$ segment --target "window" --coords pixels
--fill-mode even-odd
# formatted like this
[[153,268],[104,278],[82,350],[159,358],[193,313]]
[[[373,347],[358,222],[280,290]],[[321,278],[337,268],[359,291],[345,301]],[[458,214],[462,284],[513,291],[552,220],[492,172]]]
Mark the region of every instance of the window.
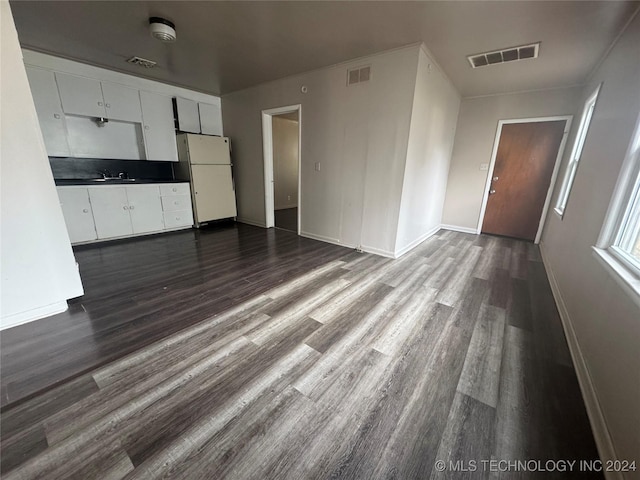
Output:
[[618,180],[601,234],[595,249],[596,253],[604,260],[624,283],[640,297],[640,114],[636,123],[635,130],[622,168]]
[[566,207],[584,145],[587,135],[589,127],[595,108],[596,102],[600,88],[599,85],[586,102],[581,119],[574,144],[556,206],[555,211],[562,216]]

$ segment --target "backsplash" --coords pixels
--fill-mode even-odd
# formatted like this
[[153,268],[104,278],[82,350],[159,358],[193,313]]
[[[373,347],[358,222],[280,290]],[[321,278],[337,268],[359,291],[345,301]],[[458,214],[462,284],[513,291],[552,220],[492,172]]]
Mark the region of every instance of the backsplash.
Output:
[[159,180],[171,180],[176,179],[174,174],[172,162],[139,160],[120,160],[87,158],[53,157],[49,157],[51,168],[53,173],[54,179],[84,179],[97,178],[101,175],[98,173],[107,170],[114,176],[118,176],[121,173],[126,173],[129,178],[139,178]]

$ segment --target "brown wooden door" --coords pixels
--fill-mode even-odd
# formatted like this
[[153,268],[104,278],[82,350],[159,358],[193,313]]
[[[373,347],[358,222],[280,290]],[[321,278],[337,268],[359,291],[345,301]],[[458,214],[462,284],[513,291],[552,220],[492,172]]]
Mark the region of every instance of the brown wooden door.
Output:
[[482,232],[530,240],[535,239],[558,152],[564,134],[565,120],[556,121],[507,124],[503,125],[501,134],[482,228]]

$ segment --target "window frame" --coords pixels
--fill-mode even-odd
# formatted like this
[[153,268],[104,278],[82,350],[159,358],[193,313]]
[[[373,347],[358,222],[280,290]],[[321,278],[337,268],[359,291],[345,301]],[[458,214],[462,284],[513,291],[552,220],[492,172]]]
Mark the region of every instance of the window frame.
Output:
[[555,212],[562,218],[566,209],[577,171],[591,123],[595,110],[599,94],[602,84],[599,84],[585,102],[570,157],[566,168],[564,177],[554,209]]
[[611,200],[599,238],[593,249],[595,255],[607,268],[614,278],[625,290],[631,294],[636,303],[640,306],[640,260],[631,255],[620,246],[632,215],[640,213],[640,115],[639,113],[636,123],[616,185],[613,191]]

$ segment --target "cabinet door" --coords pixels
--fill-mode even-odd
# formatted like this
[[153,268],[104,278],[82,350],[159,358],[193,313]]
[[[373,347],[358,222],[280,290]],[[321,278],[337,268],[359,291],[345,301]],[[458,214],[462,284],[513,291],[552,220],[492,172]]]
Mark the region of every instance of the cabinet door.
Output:
[[144,91],[140,91],[140,97],[144,127],[143,131],[145,140],[146,156],[146,160],[169,161],[178,161],[177,149],[173,115],[173,107],[171,98],[153,93]]
[[194,133],[200,133],[200,121],[198,109],[198,104],[194,101],[193,101],[178,97],[176,99],[178,123],[178,129],[183,132]]
[[142,123],[142,118],[139,93],[138,90],[117,84],[106,82],[102,82],[102,89],[105,105],[107,118],[111,119],[137,123]]
[[100,82],[97,80],[56,72],[55,75],[61,100],[63,111],[68,114],[72,114],[93,117],[105,117],[106,113],[103,101],[102,91]]
[[127,196],[132,227],[135,234],[159,231],[164,230],[164,223],[163,212],[160,197],[160,191],[158,185],[139,185],[135,186],[126,187]]
[[235,193],[232,180],[231,171],[231,166],[225,165],[192,165],[192,169],[195,206],[195,216],[198,223],[224,218],[235,217],[236,213]]
[[125,187],[99,186],[101,187],[91,187],[88,189],[96,227],[97,236],[101,239],[131,235],[133,231],[129,211]]
[[202,103],[198,103],[201,132],[203,134],[223,136],[221,111],[219,106],[211,104]]
[[58,187],[57,190],[69,236],[72,243],[84,242],[97,239],[97,236],[88,191],[86,188],[69,187]]
[[58,156],[63,157],[70,156],[70,151],[67,140],[67,133],[65,123],[65,118],[62,110],[54,73],[50,71],[26,66],[26,70],[39,122],[48,156]]

